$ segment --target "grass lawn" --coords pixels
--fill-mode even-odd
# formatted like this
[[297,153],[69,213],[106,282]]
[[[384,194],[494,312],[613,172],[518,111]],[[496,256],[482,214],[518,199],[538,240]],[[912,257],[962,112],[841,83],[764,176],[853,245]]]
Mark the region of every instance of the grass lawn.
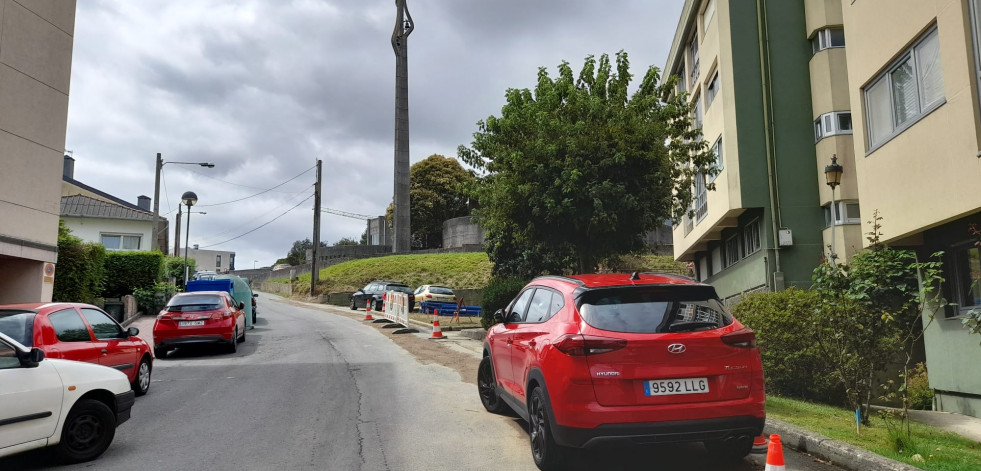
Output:
[[[481,327],[479,317],[469,317],[461,316],[458,320],[454,320],[451,315],[441,315],[439,317],[439,321],[441,328],[449,327],[460,328],[477,328]],[[422,322],[432,324],[433,320],[433,314],[410,313],[409,317],[413,320]]]
[[[784,398],[767,396],[766,412],[768,416],[815,432],[828,437],[925,470],[960,471],[978,470],[981,466],[981,444],[955,434],[929,426],[913,422],[911,426],[912,445],[900,453],[893,447],[886,421],[878,415],[873,415],[870,427],[862,427],[860,434],[856,434],[854,412],[833,407]],[[910,458],[917,453],[925,460],[917,463]],[[891,423],[898,424],[894,418]]]

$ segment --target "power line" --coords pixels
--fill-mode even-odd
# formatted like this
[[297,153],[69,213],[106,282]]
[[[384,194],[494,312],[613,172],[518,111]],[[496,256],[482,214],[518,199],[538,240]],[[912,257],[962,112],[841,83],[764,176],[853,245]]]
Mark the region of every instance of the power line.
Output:
[[355,213],[347,212],[339,210],[328,208],[322,208],[321,211],[327,213],[362,220],[372,219],[375,217]]
[[236,231],[256,221],[264,218],[268,215],[291,203],[296,197],[307,193],[308,188],[304,188],[304,189],[288,197],[285,202],[256,217],[249,221],[224,231],[211,236],[211,240],[232,232]]
[[294,177],[283,182],[271,188],[267,189],[255,194],[242,198],[230,201],[219,203],[211,204],[207,204],[197,205],[200,207],[209,207],[216,206],[233,203],[245,200],[265,193],[284,185],[289,182],[298,178],[311,170],[316,167],[312,167],[305,170],[299,174]]
[[205,178],[211,179],[219,182],[231,185],[236,187],[249,189],[256,190],[263,190],[263,188],[244,185],[240,183],[236,183],[223,180],[210,176],[200,171],[192,169],[186,169],[191,172],[199,175]]
[[267,222],[255,228],[240,235],[224,241],[219,243],[202,246],[200,248],[214,247],[235,240],[251,233],[271,223],[298,207],[302,204],[314,196],[310,195],[296,205]]

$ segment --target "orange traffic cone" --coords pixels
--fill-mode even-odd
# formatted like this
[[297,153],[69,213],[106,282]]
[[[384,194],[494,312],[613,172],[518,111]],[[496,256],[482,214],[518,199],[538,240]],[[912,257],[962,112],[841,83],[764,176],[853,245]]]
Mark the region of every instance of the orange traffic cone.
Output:
[[786,471],[780,436],[776,434],[770,435],[769,446],[767,454],[766,465],[764,471]]
[[374,320],[374,319],[371,314],[371,305],[372,301],[373,300],[370,299],[366,300],[366,314],[364,319],[363,320],[365,321]]
[[445,338],[442,333],[441,330],[438,319],[438,311],[433,311],[436,313],[434,317],[433,326],[433,330],[432,335],[429,339],[441,339]]
[[381,312],[386,312],[387,299],[385,298],[383,298],[382,307]]
[[754,438],[751,453],[756,454],[765,454],[767,453],[769,441],[766,435],[761,435]]

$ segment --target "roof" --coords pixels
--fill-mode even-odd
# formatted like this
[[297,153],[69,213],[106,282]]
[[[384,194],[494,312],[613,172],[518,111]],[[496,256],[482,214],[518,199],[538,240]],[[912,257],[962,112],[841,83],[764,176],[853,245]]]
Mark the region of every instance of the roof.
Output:
[[137,206],[127,201],[85,184],[68,176],[63,176],[63,181],[103,197],[125,207],[136,210],[142,210]]
[[61,201],[60,216],[99,218],[146,221],[153,221],[153,213],[146,211],[115,203],[97,199],[82,195],[75,195],[71,196],[62,196]]
[[630,273],[609,273],[607,274],[588,274],[571,276],[570,278],[582,281],[586,288],[591,288],[635,285],[635,286],[672,284],[677,285],[696,285],[701,283],[691,278],[679,275],[654,273],[638,273],[638,279],[633,280]]

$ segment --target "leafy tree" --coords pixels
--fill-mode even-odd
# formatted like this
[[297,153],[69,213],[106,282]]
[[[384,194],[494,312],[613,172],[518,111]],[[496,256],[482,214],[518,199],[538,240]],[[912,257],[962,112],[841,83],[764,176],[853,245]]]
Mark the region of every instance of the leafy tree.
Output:
[[354,246],[359,245],[359,242],[353,239],[354,238],[344,237],[338,241],[333,244],[333,246],[337,247],[338,246]]
[[[473,173],[464,169],[457,159],[434,154],[414,164],[410,167],[410,203],[411,241],[412,247],[422,249],[442,247],[442,224],[446,220],[471,214],[465,187],[475,180]],[[393,228],[394,201],[386,210],[386,219]]]
[[690,210],[694,177],[718,172],[712,166],[715,157],[701,138],[701,130],[692,127],[687,93],[675,94],[676,76],[660,84],[660,71],[650,66],[635,93],[627,97],[631,78],[626,52],[616,54],[615,68],[605,53],[598,60],[588,55],[577,79],[566,61],[558,66],[558,78],[552,79],[544,67],[539,69],[536,89],[508,89],[500,117],[491,116],[480,122],[470,147],[460,146],[457,155],[468,164],[487,173],[467,188],[479,208],[475,212],[481,225],[488,231],[488,252],[498,275],[532,276],[545,272],[591,272],[605,259],[644,248],[643,234],[661,225],[666,218],[678,219]]
[[[308,238],[295,241],[287,255],[286,259],[289,264],[293,266],[300,265],[306,262],[306,250],[313,250],[313,242]],[[328,247],[322,240],[319,247],[323,248]]]

